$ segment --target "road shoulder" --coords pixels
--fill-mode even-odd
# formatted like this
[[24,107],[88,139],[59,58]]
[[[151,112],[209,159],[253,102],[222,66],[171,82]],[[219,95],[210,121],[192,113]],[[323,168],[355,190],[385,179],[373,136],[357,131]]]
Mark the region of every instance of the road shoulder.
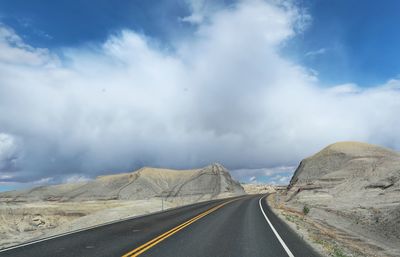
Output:
[[344,246],[343,244],[339,244],[331,230],[328,230],[322,227],[305,214],[299,211],[280,204],[276,200],[276,193],[268,195],[266,200],[272,211],[283,221],[311,247],[322,256],[345,257],[358,257],[365,256],[365,254],[353,248]]

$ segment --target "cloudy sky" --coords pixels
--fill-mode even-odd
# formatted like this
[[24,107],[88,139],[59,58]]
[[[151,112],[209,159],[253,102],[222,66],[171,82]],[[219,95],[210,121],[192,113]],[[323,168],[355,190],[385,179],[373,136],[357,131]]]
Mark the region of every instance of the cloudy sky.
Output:
[[400,1],[389,0],[382,4],[372,1],[342,0],[256,0],[222,1],[192,0],[100,1],[5,0],[0,2],[0,191],[34,185],[89,179],[101,174],[133,170],[143,166],[182,168],[201,167],[213,162],[220,162],[232,171],[234,176],[244,182],[286,183],[300,160],[333,142],[348,140],[364,141],[400,150],[400,35],[398,31]]

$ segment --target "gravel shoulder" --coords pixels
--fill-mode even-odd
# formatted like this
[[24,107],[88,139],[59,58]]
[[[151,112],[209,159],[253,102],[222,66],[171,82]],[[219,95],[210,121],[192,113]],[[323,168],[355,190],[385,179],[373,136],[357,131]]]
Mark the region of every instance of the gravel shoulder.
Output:
[[286,196],[283,191],[268,196],[268,202],[274,212],[298,233],[302,237],[317,251],[323,256],[346,257],[346,256],[363,257],[387,257],[400,256],[399,249],[394,245],[388,244],[368,235],[372,234],[364,230],[351,217],[347,217],[339,212],[331,209],[327,209],[322,206],[311,206],[302,204],[294,205],[283,200]]

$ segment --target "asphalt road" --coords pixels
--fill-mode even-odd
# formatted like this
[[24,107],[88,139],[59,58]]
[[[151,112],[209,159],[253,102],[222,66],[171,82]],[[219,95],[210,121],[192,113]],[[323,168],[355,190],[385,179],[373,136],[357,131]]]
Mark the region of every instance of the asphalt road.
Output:
[[244,197],[206,202],[183,207],[176,209],[119,222],[23,246],[0,252],[0,256],[9,256],[16,257],[23,256],[54,257],[79,256],[92,257],[132,256],[155,257],[195,257],[199,256],[222,257],[278,257],[283,256],[310,257],[319,256],[285,224],[272,213],[264,200],[260,200],[261,196],[246,196]]

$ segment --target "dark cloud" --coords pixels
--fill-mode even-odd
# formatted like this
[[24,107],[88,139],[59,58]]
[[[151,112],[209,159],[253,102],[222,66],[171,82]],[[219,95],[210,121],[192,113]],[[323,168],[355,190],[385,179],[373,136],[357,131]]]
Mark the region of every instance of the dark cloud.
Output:
[[[172,53],[156,44],[149,38],[127,30],[111,37],[102,45],[62,50],[62,57],[46,49],[37,49],[26,44],[9,28],[0,26],[0,133],[9,143],[0,142],[1,173],[9,177],[0,180],[27,182],[37,181],[48,182],[66,181],[78,177],[88,178],[101,174],[131,170],[145,165],[178,168],[198,167],[219,161],[231,169],[295,166],[299,160],[332,142],[342,140],[358,140],[387,145],[398,149],[400,144],[398,111],[400,107],[399,81],[395,80],[369,89],[362,89],[355,85],[342,85],[331,88],[322,87],[313,73],[280,55],[280,46],[293,37],[304,19],[295,7],[275,5],[261,1],[244,1],[229,9],[213,10],[204,24],[198,19],[196,34],[174,43],[177,50]],[[270,176],[288,176],[284,173]],[[11,169],[10,160],[14,162]]]

